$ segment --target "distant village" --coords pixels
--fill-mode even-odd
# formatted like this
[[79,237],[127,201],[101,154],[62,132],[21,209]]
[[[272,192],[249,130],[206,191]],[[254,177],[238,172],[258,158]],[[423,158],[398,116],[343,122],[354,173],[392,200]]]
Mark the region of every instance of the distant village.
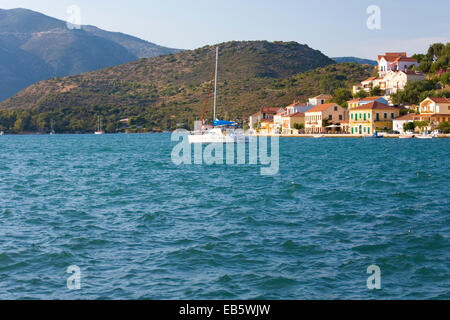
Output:
[[[391,100],[391,95],[403,90],[408,83],[426,80],[426,75],[416,70],[419,64],[415,59],[408,57],[405,52],[396,52],[378,56],[378,76],[367,79],[352,87],[353,94],[364,92],[369,95],[376,86],[380,89],[381,95],[349,100],[346,108],[332,102],[333,97],[324,93],[310,99],[306,102],[296,101],[289,106],[277,107],[263,107],[255,114],[249,117],[249,127],[261,135],[310,135],[343,134],[359,136],[367,136],[379,134],[385,134],[401,135],[417,133],[441,133],[437,129],[441,123],[450,122],[450,99],[444,97],[440,98],[428,97],[417,106],[395,106]],[[409,123],[420,123],[420,126],[406,125]]]

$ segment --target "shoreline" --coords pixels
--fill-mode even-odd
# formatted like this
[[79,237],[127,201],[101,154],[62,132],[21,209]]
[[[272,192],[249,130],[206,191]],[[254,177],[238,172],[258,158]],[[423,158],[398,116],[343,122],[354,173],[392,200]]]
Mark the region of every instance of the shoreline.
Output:
[[[299,134],[295,135],[295,134],[288,135],[278,134],[280,135],[268,134],[270,135],[264,134],[257,134],[251,136],[271,137],[292,138],[315,138],[313,137],[317,134]],[[363,135],[345,134],[324,134],[324,138],[347,138],[362,139],[367,138]],[[399,139],[400,135],[398,134],[387,134],[382,137],[385,138],[395,139]],[[442,134],[435,137],[438,139],[448,139],[450,138],[450,134]],[[368,137],[368,139],[372,139],[374,138]]]

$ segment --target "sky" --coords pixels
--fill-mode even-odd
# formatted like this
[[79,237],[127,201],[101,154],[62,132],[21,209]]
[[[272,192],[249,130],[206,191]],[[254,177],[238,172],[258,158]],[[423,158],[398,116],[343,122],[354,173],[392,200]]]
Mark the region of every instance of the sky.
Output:
[[[184,49],[193,49],[208,45],[235,40],[295,41],[321,51],[330,57],[353,56],[376,60],[377,55],[391,51],[405,51],[410,54],[426,52],[430,44],[437,42],[449,42],[450,38],[450,1],[437,0],[254,0],[125,0],[0,0],[0,9],[25,8],[40,12],[50,16],[64,20],[68,19],[67,7],[77,5],[81,11],[81,24],[94,25],[105,30],[123,32],[163,46]],[[373,16],[376,12],[367,13],[368,7],[374,5],[379,8],[379,15]],[[366,23],[369,19],[371,28]]]

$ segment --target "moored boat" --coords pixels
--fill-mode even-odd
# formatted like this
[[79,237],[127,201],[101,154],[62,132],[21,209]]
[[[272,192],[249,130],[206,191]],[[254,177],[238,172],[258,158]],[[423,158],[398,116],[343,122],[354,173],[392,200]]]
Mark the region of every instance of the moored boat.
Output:
[[416,139],[432,139],[435,137],[431,134],[429,134],[423,133],[423,134],[415,136]]
[[378,132],[376,132],[372,135],[366,135],[365,138],[379,138],[377,139],[381,138],[385,138],[383,137],[385,136],[378,134]]
[[98,124],[97,122],[98,126],[97,131],[94,132],[95,135],[103,135],[105,133],[102,128],[102,121],[99,115],[98,118]]
[[214,118],[212,126],[205,126],[205,114],[211,88],[213,78],[211,77],[210,85],[203,113],[201,124],[197,131],[192,132],[188,137],[189,144],[227,143],[245,143],[249,141],[250,137],[236,131],[237,123],[232,121],[217,120],[216,116],[217,96],[218,65],[219,59],[219,47],[216,47],[216,54],[215,76],[214,85]]
[[414,135],[412,134],[403,134],[399,136],[399,139],[413,139],[414,137]]

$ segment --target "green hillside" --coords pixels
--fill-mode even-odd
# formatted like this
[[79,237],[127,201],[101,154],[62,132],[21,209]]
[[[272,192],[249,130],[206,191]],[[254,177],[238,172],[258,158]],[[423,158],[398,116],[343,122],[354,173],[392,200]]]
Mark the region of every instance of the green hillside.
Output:
[[[142,127],[142,130],[163,130],[172,129],[180,125],[190,129],[194,120],[200,118],[215,62],[215,47],[208,46],[196,50],[179,52],[175,54],[137,61],[73,77],[56,78],[38,83],[22,91],[0,105],[0,125],[3,130],[11,132],[28,131],[47,132],[52,118],[57,132],[91,132],[95,127],[95,114],[102,114],[108,132],[115,132],[121,129],[120,119],[129,118],[132,126]],[[294,42],[290,43],[257,41],[253,42],[228,42],[220,45],[219,89],[218,112],[221,118],[243,122],[261,106],[273,106],[290,104],[294,99],[305,99],[309,96],[324,92],[328,93],[339,87],[346,87],[369,76],[372,68],[351,64],[336,64],[320,52]],[[211,118],[211,104],[207,118]]]

